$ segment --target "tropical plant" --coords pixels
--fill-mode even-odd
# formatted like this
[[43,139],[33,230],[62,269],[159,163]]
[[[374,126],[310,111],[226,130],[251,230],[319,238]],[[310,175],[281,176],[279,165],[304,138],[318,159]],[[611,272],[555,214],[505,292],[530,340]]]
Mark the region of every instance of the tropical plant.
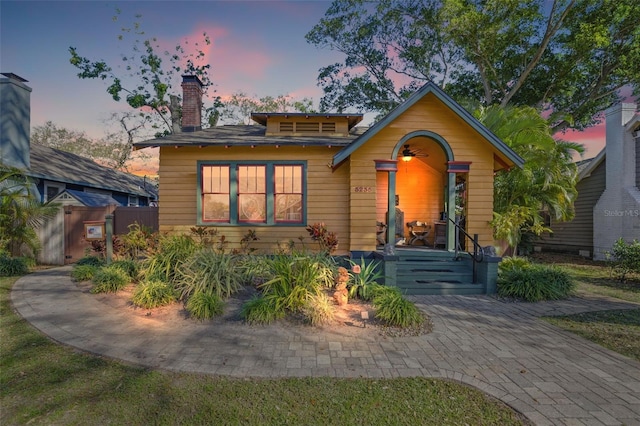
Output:
[[202,293],[212,293],[221,299],[226,298],[237,292],[242,288],[243,280],[242,270],[236,267],[236,261],[237,257],[233,255],[221,253],[211,248],[205,248],[193,254],[181,264],[178,270],[175,285],[180,295],[180,298],[184,300],[195,294]]
[[175,235],[171,236],[164,236],[160,238],[157,251],[143,262],[142,267],[142,275],[147,279],[156,279],[173,284],[177,278],[179,269],[184,262],[199,249],[198,244],[189,235]]
[[506,259],[501,262],[498,269],[497,294],[502,297],[512,297],[531,302],[535,302],[543,300],[555,300],[569,297],[575,289],[576,285],[569,273],[559,267],[552,265],[533,264],[527,260],[520,260]]
[[338,240],[337,235],[333,232],[328,231],[327,226],[323,223],[315,223],[306,228],[313,241],[316,241],[319,245],[322,251],[330,254],[337,250],[338,244]]
[[302,307],[301,311],[305,318],[310,324],[315,326],[330,323],[334,320],[335,314],[334,308],[332,300],[323,293],[318,293],[320,294],[313,295],[308,299],[306,304]]
[[134,281],[137,279],[139,272],[139,263],[131,259],[120,259],[122,260],[117,260],[111,263],[111,266],[114,268],[120,269],[125,272],[130,279]]
[[111,266],[103,266],[97,270],[92,279],[94,285],[90,292],[95,293],[105,293],[112,292],[114,293],[122,289],[130,283],[130,278],[126,272],[119,268]]
[[102,266],[105,264],[105,260],[103,258],[95,256],[84,256],[77,261],[74,266],[79,266],[86,265],[95,266],[97,267]]
[[174,289],[170,284],[157,280],[145,280],[137,285],[132,296],[132,302],[137,306],[147,309],[152,309],[158,307],[167,305],[176,301],[176,293]]
[[623,238],[619,238],[615,243],[611,251],[606,253],[607,258],[610,262],[611,269],[614,275],[624,282],[630,273],[640,273],[640,241],[636,240],[629,243],[625,242]]
[[128,226],[128,233],[120,236],[122,243],[122,252],[125,257],[136,260],[143,256],[148,256],[155,251],[157,246],[159,237],[157,233],[153,232],[151,228],[143,225],[141,225],[136,222]]
[[553,140],[548,123],[533,107],[506,107],[492,106],[478,108],[474,114],[486,127],[499,137],[525,160],[524,167],[498,171],[494,180],[494,217],[492,223],[495,238],[506,242],[515,255],[524,232],[538,235],[551,229],[544,226],[543,211],[557,221],[571,220],[574,215],[573,203],[577,195],[577,168],[573,160],[574,154],[583,152],[583,147],[577,143]]
[[76,281],[85,281],[92,280],[99,268],[100,267],[88,264],[83,264],[81,265],[75,264],[70,274],[71,278]]
[[396,287],[381,286],[374,291],[373,305],[376,310],[375,317],[385,322],[391,326],[406,328],[419,326],[426,320],[418,308],[410,301],[404,298],[400,290]]
[[25,248],[30,251],[29,255],[35,257],[40,248],[40,242],[36,233],[35,229],[42,225],[49,219],[54,217],[59,212],[59,206],[55,204],[42,204],[33,182],[21,170],[0,165],[0,249],[5,249],[14,257],[20,257]]
[[362,257],[359,263],[350,260],[351,265],[350,280],[348,285],[349,293],[349,297],[353,298],[357,297],[363,300],[372,300],[374,293],[374,289],[379,285],[378,281],[382,279],[384,275],[380,272],[381,264],[379,261],[370,261],[368,262]]
[[185,307],[192,317],[202,320],[212,318],[223,313],[224,304],[218,295],[210,291],[206,291],[202,292],[198,292],[190,296]]

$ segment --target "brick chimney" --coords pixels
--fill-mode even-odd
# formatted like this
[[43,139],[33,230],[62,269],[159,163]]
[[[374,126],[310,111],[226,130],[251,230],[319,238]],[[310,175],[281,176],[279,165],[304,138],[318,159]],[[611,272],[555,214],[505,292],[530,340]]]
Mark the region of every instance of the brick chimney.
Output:
[[202,129],[201,124],[201,120],[203,84],[197,76],[191,75],[182,75],[183,80],[182,84],[183,92],[182,117],[182,132],[194,132]]
[[12,73],[2,73],[0,80],[0,115],[1,119],[0,142],[0,164],[21,169],[30,169],[30,97],[32,89],[26,85],[26,80]]

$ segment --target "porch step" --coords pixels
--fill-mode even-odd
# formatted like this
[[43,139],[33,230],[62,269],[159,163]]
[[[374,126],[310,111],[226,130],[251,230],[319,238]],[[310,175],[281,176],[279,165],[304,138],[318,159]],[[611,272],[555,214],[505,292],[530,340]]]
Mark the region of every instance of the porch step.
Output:
[[478,294],[485,294],[484,284],[473,284],[473,272],[470,258],[466,254],[462,254],[457,260],[451,252],[431,250],[427,251],[411,250],[397,250],[398,259],[396,265],[396,284],[405,294],[414,295]]

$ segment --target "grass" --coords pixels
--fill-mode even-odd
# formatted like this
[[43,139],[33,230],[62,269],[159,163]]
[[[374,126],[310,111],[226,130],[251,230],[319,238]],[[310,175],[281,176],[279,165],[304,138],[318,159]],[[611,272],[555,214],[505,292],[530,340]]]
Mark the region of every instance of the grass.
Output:
[[640,361],[640,307],[639,309],[604,311],[590,312],[567,316],[553,317],[543,318],[550,323],[577,334],[589,340],[614,351]]
[[[543,319],[559,327],[577,334],[602,346],[640,361],[640,307],[637,309],[602,311],[584,313],[573,315],[554,317],[547,317]],[[547,256],[537,260],[547,263],[552,263],[563,268],[571,274],[577,283],[578,293],[590,293],[619,299],[640,304],[640,275],[630,275],[625,283],[612,277],[610,267],[604,262],[595,262],[565,255],[561,258]]]
[[236,379],[223,377],[173,373],[137,367],[85,354],[54,343],[38,332],[13,312],[9,299],[10,289],[17,278],[0,278],[0,405],[2,409],[0,423],[8,425],[19,424],[119,424],[136,425],[159,424],[243,424],[254,425],[306,424],[434,424],[451,425],[466,424],[503,425],[527,424],[513,410],[472,388],[450,381],[420,378],[376,379],[297,378],[277,379]]

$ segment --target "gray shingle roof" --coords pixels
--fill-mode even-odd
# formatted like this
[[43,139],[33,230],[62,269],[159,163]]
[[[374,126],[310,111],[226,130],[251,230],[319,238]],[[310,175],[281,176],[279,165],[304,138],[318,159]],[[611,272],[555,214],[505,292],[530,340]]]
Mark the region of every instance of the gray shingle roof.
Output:
[[51,201],[55,201],[56,198],[60,197],[61,194],[67,193],[82,203],[86,206],[93,207],[99,207],[111,205],[120,205],[119,202],[109,195],[92,193],[68,189],[59,194]]
[[157,191],[151,182],[145,182],[144,178],[102,166],[87,158],[70,153],[43,146],[32,144],[30,148],[30,160],[31,164],[30,173],[32,177],[73,184],[81,185],[93,188],[109,190],[147,197],[157,198]]
[[300,136],[265,136],[266,128],[260,125],[225,125],[192,132],[186,132],[174,134],[165,137],[143,141],[134,144],[136,149],[161,146],[210,146],[214,145],[223,146],[273,146],[277,145],[286,146],[346,146],[357,136],[322,136],[318,135]]

